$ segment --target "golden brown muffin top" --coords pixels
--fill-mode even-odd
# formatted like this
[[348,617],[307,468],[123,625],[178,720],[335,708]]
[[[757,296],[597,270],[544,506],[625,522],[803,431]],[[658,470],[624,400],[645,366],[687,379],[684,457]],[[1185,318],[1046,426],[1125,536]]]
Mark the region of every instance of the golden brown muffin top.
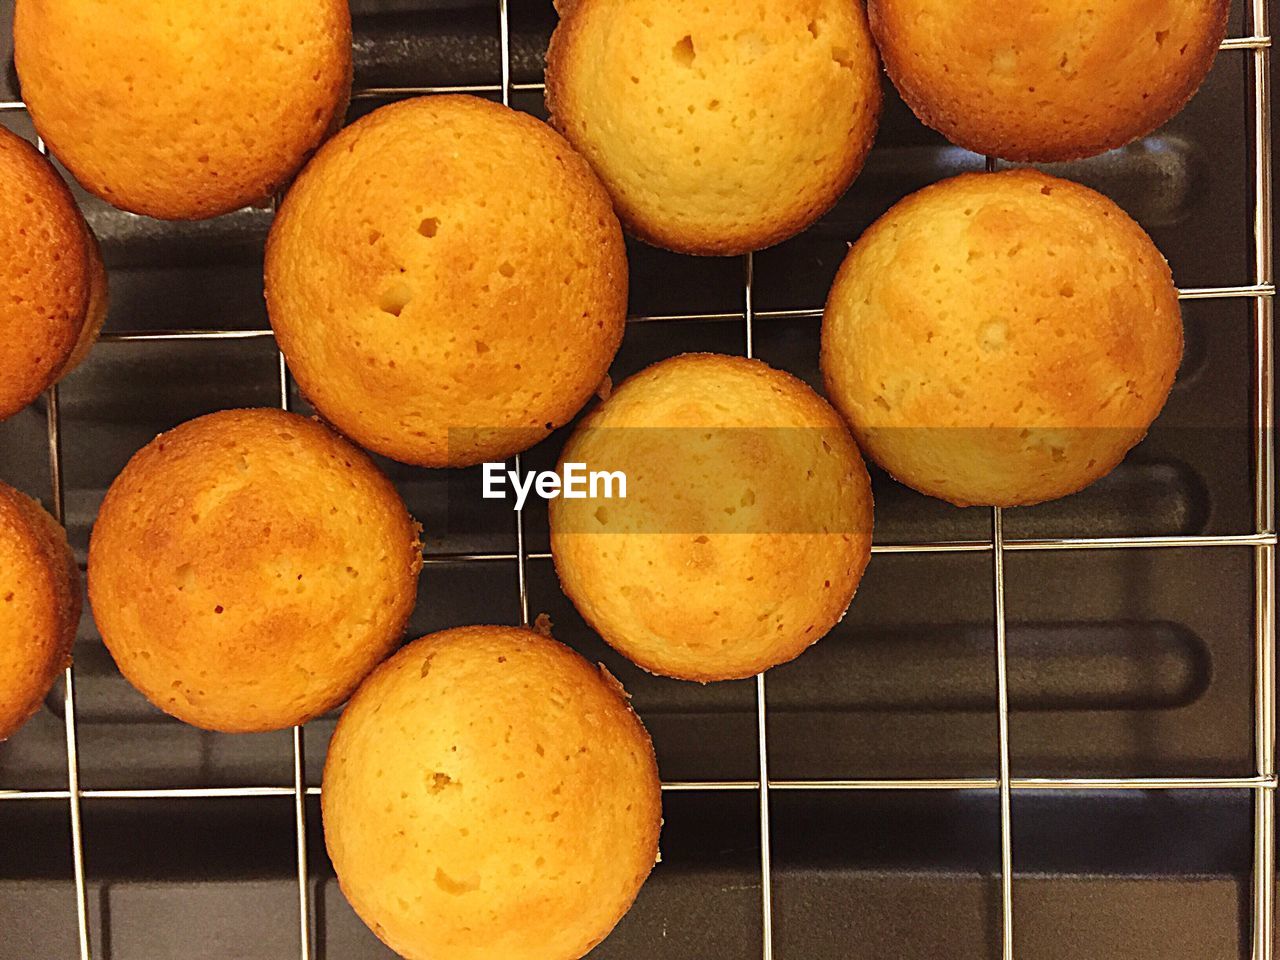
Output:
[[[581,956],[608,934],[630,905],[656,860],[661,811],[660,780],[650,740],[617,681],[555,641],[527,629],[476,625],[448,630],[413,641],[373,673],[345,709],[328,751],[322,795],[326,842],[346,897],[382,940],[406,958],[570,960]],[[387,870],[386,850],[396,849],[395,869]]]
[[305,721],[341,703],[369,670],[395,646],[414,604],[421,553],[417,530],[394,488],[363,453],[318,422],[274,409],[224,411],[192,420],[160,436],[137,453],[109,489],[94,527],[89,553],[89,588],[96,621],[123,674],[161,709],[193,725],[225,731],[270,730]]
[[[817,517],[824,517],[834,531],[868,533],[869,528],[856,504],[849,499],[849,487],[865,475],[852,439],[837,412],[801,381],[756,359],[692,352],[658,362],[625,381],[582,422],[562,452],[561,461],[585,462],[593,469],[620,470],[628,475],[628,498],[610,504],[562,499],[552,502],[553,528],[565,532],[688,533],[692,535],[729,532],[784,533],[816,532]],[[824,476],[801,496],[791,484],[809,469]],[[610,517],[605,524],[594,515],[600,505]],[[739,512],[736,501],[751,499]]]
[[696,0],[581,0],[560,6],[562,21],[552,37],[547,64],[547,101],[555,124],[587,158],[608,188],[627,228],[650,243],[684,253],[726,255],[770,246],[800,231],[834,204],[860,170],[875,133],[881,99],[878,62],[861,3],[850,0],[758,0],[709,4]]
[[613,646],[650,672],[704,682],[749,676],[795,657],[830,630],[848,607],[871,552],[872,500],[869,479],[854,441],[836,412],[802,382],[757,360],[691,353],[660,362],[626,381],[582,423],[563,451],[562,462],[584,462],[592,469],[621,471],[627,475],[627,499],[553,500],[550,506],[551,548],[562,585],[586,620]]
[[1056,161],[1094,155],[1151,132],[1176,114],[1197,90],[1211,66],[1227,28],[1229,0],[1059,0],[1046,4],[1030,4],[1022,0],[869,0],[870,21],[888,72],[906,101],[924,122],[966,149],[1014,160]]
[[[1167,263],[1141,228],[1109,199],[1085,187],[1028,169],[994,174],[968,174],[932,185],[900,202],[858,239],[841,267],[829,298],[822,333],[822,365],[829,395],[849,420],[864,450],[910,485],[957,502],[987,502],[982,496],[949,487],[963,478],[1005,486],[996,503],[1032,502],[1072,492],[1109,470],[1142,435],[1166,401],[1182,352],[1182,326],[1177,294]],[[968,461],[948,463],[941,453],[953,443],[969,446]],[[917,467],[906,471],[896,458],[910,455]],[[1029,441],[1036,450],[1016,452]]]
[[[942,426],[957,427],[1066,425],[1108,427],[1145,424],[1150,402],[1162,402],[1168,381],[1146,392],[1132,382],[1148,371],[1175,368],[1182,344],[1179,306],[1169,267],[1144,231],[1111,200],[1088,188],[1032,170],[967,174],[927,187],[899,203],[860,238],[848,255],[836,279],[823,332],[824,360],[857,375],[858,421],[883,426]],[[834,397],[851,389],[849,380],[827,378]]]
[[73,196],[50,162],[25,140],[0,127],[0,292],[0,420],[10,416],[26,406],[59,377],[69,360],[85,326],[98,263],[96,249]]
[[70,663],[70,654],[81,612],[82,598],[79,574],[63,528],[33,499],[0,482],[0,741],[11,735],[36,711],[60,672]]
[[301,388],[326,418],[367,448],[405,462],[437,466],[496,460],[526,448],[572,417],[597,388],[621,340],[625,321],[628,270],[621,230],[605,192],[583,159],[553,130],[532,117],[475,97],[441,96],[408,100],[381,108],[346,128],[322,149],[286,197],[271,233],[266,256],[266,296],[273,327]]
[[351,82],[351,36],[349,6],[344,0],[216,0],[212,3],[175,3],[162,0],[21,0],[14,22],[15,61],[32,119],[54,153],[88,190],[122,209],[168,219],[202,219],[265,199],[283,185],[330,130],[342,121]]

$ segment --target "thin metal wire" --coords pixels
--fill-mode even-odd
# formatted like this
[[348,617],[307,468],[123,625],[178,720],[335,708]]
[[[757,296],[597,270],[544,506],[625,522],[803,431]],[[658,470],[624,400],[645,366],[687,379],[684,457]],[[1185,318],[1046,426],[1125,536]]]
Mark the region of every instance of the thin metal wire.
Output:
[[[293,782],[292,793],[294,801],[296,858],[296,872],[298,892],[298,914],[299,948],[301,960],[312,960],[313,954],[311,927],[311,899],[309,878],[304,729],[299,725],[292,730],[293,770]],[[291,397],[289,372],[284,352],[277,347],[278,399],[280,409],[287,412],[291,409]],[[277,199],[272,205],[273,212],[279,205]]]
[[1255,600],[1256,622],[1255,626],[1257,662],[1255,703],[1257,714],[1255,726],[1255,752],[1259,777],[1275,776],[1275,675],[1274,658],[1275,624],[1274,589],[1275,581],[1275,545],[1259,548],[1256,553],[1255,568],[1256,595]]
[[[371,87],[363,88],[353,93],[352,100],[371,99],[390,99],[411,96],[449,94],[471,94],[476,95],[501,93],[503,84],[473,84],[469,85],[410,86]],[[544,84],[538,82],[510,83],[509,89],[518,92],[543,92]]]
[[1253,960],[1270,960],[1274,950],[1275,844],[1274,817],[1275,796],[1267,792],[1259,792],[1254,795],[1254,820],[1253,947],[1252,952]]
[[[1255,566],[1255,581],[1257,588],[1255,600],[1257,651],[1255,704],[1257,713],[1255,720],[1257,762],[1259,777],[1275,781],[1274,743],[1275,739],[1275,609],[1274,604],[1275,566],[1275,546],[1258,548]],[[1274,951],[1275,869],[1275,797],[1266,793],[1258,793],[1254,801],[1253,869],[1253,960],[1271,960]]]
[[758,789],[762,930],[762,960],[773,960],[772,877],[770,798],[771,783],[769,777],[766,692],[765,673],[756,675],[756,691],[759,779],[754,786]]
[[[80,960],[92,960],[92,951],[88,921],[87,892],[81,812],[81,795],[78,753],[78,729],[75,701],[74,664],[69,664],[64,673],[64,720],[68,782],[68,800],[76,903],[78,944]],[[60,393],[56,383],[47,390],[46,422],[53,515],[58,523],[65,526],[65,488],[62,451]],[[47,144],[38,136],[36,146],[42,155],[48,156]]]
[[508,0],[498,0],[499,31],[500,39],[501,96],[503,106],[510,106],[510,102],[512,86],[511,77],[510,32],[508,4]]
[[[1255,423],[1257,431],[1255,446],[1255,501],[1258,532],[1275,532],[1275,478],[1273,436],[1274,406],[1273,339],[1273,299],[1260,297],[1254,300],[1255,321]],[[1273,224],[1270,81],[1270,49],[1258,47],[1252,57],[1254,116],[1252,136],[1254,144],[1254,280],[1257,287],[1272,287],[1274,283],[1272,237]],[[1253,11],[1255,29],[1266,29],[1266,0],[1254,0]]]
[[[1260,296],[1273,298],[1276,290],[1272,284],[1249,284],[1208,287],[1178,288],[1179,300],[1236,299],[1252,299]],[[743,313],[735,311],[633,315],[627,318],[629,323],[679,322],[740,321]],[[785,319],[820,319],[823,315],[823,307],[756,310],[755,318],[772,320]]]
[[1250,36],[1235,38],[1229,38],[1223,41],[1220,46],[1220,50],[1241,50],[1250,49],[1254,50],[1270,48],[1272,44],[1272,39],[1266,32],[1260,33],[1255,30],[1255,34]]
[[295,821],[296,863],[298,890],[299,949],[302,960],[311,960],[313,954],[311,928],[311,902],[309,876],[306,784],[305,773],[304,729],[299,725],[293,728],[293,745],[294,771],[293,794]]
[[[1254,461],[1256,529],[1263,534],[1275,533],[1274,394],[1274,299],[1261,296],[1254,301],[1255,405]],[[1274,779],[1275,703],[1274,670],[1275,644],[1275,543],[1260,544],[1255,554],[1255,634],[1256,640],[1255,745],[1258,776]],[[1273,259],[1272,136],[1270,90],[1270,50],[1268,44],[1255,46],[1252,57],[1254,192],[1254,281],[1260,287],[1274,284]],[[1261,791],[1254,797],[1252,953],[1254,960],[1271,960],[1274,950],[1275,853],[1275,798]],[[1251,29],[1256,36],[1269,36],[1268,0],[1251,0]]]
[[1225,299],[1264,297],[1271,298],[1275,296],[1275,286],[1269,282],[1249,285],[1193,288],[1180,288],[1178,294],[1180,300]]
[[[759,825],[762,927],[762,960],[773,960],[772,881],[770,802],[771,783],[769,779],[767,705],[765,673],[756,675],[757,730]],[[754,255],[748,252],[744,257],[743,310],[740,316],[744,322],[745,356],[749,359],[754,359]]]
[[[1004,552],[1081,551],[1123,549],[1176,549],[1246,548],[1277,545],[1276,534],[1198,535],[1118,538],[1048,538],[1005,540]],[[968,541],[942,541],[894,544],[873,544],[871,554],[989,553],[993,544],[988,540]],[[424,555],[424,562],[430,564],[447,564],[471,562],[511,562],[517,560],[518,553],[439,552]],[[525,552],[525,559],[529,561],[551,561],[552,553],[544,552]]]
[[1253,546],[1272,544],[1276,542],[1275,534],[1242,534],[1238,535],[1201,535],[1101,538],[1032,538],[1006,541],[1005,551],[1092,550],[1101,549],[1206,548]]
[[[515,509],[516,551],[514,557],[517,575],[518,609],[521,626],[528,627],[530,622],[526,556],[525,518],[522,504]],[[498,0],[499,41],[500,45],[501,80],[499,89],[502,105],[510,107],[512,90],[510,53],[510,30],[508,0]],[[523,477],[521,454],[516,454],[513,459],[513,468],[517,477]]]
[[[68,665],[64,675],[64,718],[68,783],[67,797],[69,809],[76,905],[79,952],[81,960],[91,960],[92,953],[88,921],[87,892],[81,812],[81,793],[79,773],[77,720],[75,704],[74,665]],[[61,466],[60,404],[57,384],[47,392],[47,417],[51,480],[53,491],[53,515],[60,524],[65,524],[63,476]]]
[[[1122,549],[1174,549],[1245,548],[1276,544],[1277,538],[1275,534],[1241,534],[1216,536],[1187,536],[1120,538],[1078,538],[1005,540],[1004,552],[1080,551]],[[872,554],[989,553],[992,549],[992,542],[985,540],[969,541],[944,541],[901,544],[877,544],[872,546]],[[514,562],[519,554],[512,552],[476,553],[462,552],[441,552],[423,555],[426,564],[450,564],[476,562]],[[526,561],[551,561],[553,555],[548,552],[525,552]]]
[[[1036,792],[1042,791],[1257,790],[1270,792],[1277,789],[1277,778],[1236,777],[1040,778],[1015,777],[1010,780],[1013,790]],[[999,778],[913,778],[909,779],[807,780],[769,780],[769,790],[794,791],[826,790],[833,791],[945,791],[998,790]],[[290,788],[261,787],[244,789],[253,793],[234,792],[238,788],[209,788],[203,791],[154,790],[150,791],[86,791],[83,795],[88,798],[132,796],[141,793],[156,797],[194,795],[198,796],[291,795]],[[663,792],[714,792],[759,791],[759,780],[668,781],[662,784]],[[308,795],[320,796],[321,787],[307,787]],[[0,800],[7,798],[0,792]]]
[[[530,622],[527,574],[525,529],[523,508],[522,504],[515,511],[516,552],[515,556],[517,577],[518,603],[521,626],[528,627]],[[523,474],[520,454],[514,456],[514,470],[517,477],[523,478]]]
[[[1010,779],[1011,790],[1021,792],[1075,792],[1225,790],[1257,791],[1269,794],[1277,790],[1277,777],[1240,776],[1236,777],[1148,777],[1126,778],[1014,777]],[[967,778],[845,779],[769,780],[769,791],[800,792],[851,792],[884,791],[896,792],[999,791],[999,777]],[[83,800],[148,800],[269,798],[294,799],[295,789],[291,786],[243,786],[235,787],[84,789],[80,795]],[[761,786],[758,779],[743,780],[669,781],[662,784],[663,792],[681,793],[758,792]],[[70,795],[66,790],[25,791],[21,790],[0,790],[0,802],[66,801]],[[309,786],[303,790],[307,796],[321,796],[321,786]]]
[[[997,690],[998,768],[1001,863],[1000,872],[1001,918],[1001,951],[1003,960],[1014,960],[1013,927],[1013,854],[1009,719],[1007,637],[1006,631],[1003,514],[1001,507],[992,507],[991,532],[994,644]],[[988,155],[983,162],[987,172],[996,172],[998,159]]]
[[[1132,549],[1189,549],[1258,547],[1277,544],[1277,535],[1252,533],[1231,535],[1197,535],[1100,538],[1080,537],[1005,539],[1004,552],[1033,552]],[[872,547],[872,554],[962,553],[971,552],[989,552],[993,549],[991,541],[979,540],[975,541],[945,541],[899,544],[879,544]]]
[[268,797],[295,798],[296,790],[294,786],[262,786],[258,787],[208,787],[186,788],[136,788],[89,790],[84,792],[84,796],[90,799],[134,800],[163,799],[228,799],[252,797]]
[[[1130,791],[1165,790],[1251,790],[1272,791],[1276,789],[1276,778],[1249,777],[1169,777],[1109,778],[1009,777],[1009,787],[1015,791]],[[1003,781],[998,777],[982,778],[893,779],[824,780],[804,781],[772,781],[771,788],[775,790],[892,791],[919,791],[923,790],[952,791],[999,791]]]
[[[99,343],[121,343],[270,339],[274,332],[268,328],[242,330],[215,329],[211,330],[144,330],[108,332],[99,336]],[[1217,287],[1185,288],[1178,291],[1181,300],[1274,298],[1275,288],[1270,283]],[[634,315],[627,318],[630,323],[744,321],[744,313],[739,311],[677,314]],[[784,319],[821,319],[823,308],[801,308],[799,309],[753,310],[753,319],[779,320]]]
[[195,341],[218,340],[237,340],[270,339],[275,335],[272,329],[233,330],[168,330],[107,332],[100,335],[98,343]]
[[997,688],[999,767],[998,787],[1000,812],[1002,957],[1006,960],[1013,960],[1013,849],[1011,815],[1011,787],[1009,737],[1009,717],[1003,523],[1002,509],[996,506],[992,511],[992,541],[995,653]]
[[[1185,536],[1133,538],[1081,538],[1005,540],[1005,553],[1018,552],[1083,551],[1121,549],[1193,549],[1242,548],[1277,545],[1277,536],[1273,534],[1240,534],[1215,536]],[[891,554],[920,554],[989,553],[993,545],[987,540],[947,541],[872,545],[872,555]],[[424,563],[434,565],[480,562],[515,562],[519,555],[515,552],[472,553],[444,551],[435,553],[424,553]],[[523,555],[527,561],[549,561],[553,559],[551,552],[527,552]]]
[[[6,789],[0,791],[0,801],[35,801],[50,800],[63,801],[68,800],[71,795],[69,790],[34,790]],[[84,791],[81,791],[80,796],[84,798]]]
[[[476,94],[499,93],[503,86],[496,84],[454,84],[450,85],[410,85],[361,88],[352,92],[353,100],[441,94]],[[1272,44],[1271,36],[1264,34],[1229,38],[1225,39],[1220,46],[1220,50],[1256,50],[1260,48],[1269,48]],[[511,89],[522,92],[540,92],[546,88],[542,82],[510,83]],[[25,110],[27,105],[21,100],[0,101],[0,112]]]

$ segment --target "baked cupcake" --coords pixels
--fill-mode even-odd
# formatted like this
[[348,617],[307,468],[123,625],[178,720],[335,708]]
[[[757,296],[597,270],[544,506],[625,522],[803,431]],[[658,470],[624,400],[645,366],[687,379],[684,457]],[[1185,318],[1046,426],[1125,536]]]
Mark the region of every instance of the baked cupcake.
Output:
[[369,677],[346,707],[330,745],[322,788],[324,835],[342,889],[357,913],[387,945],[408,960],[576,960],[604,939],[627,910],[656,861],[661,815],[660,782],[651,743],[618,682],[559,643],[526,629],[486,626],[450,629],[410,643]]
[[350,91],[352,66],[350,16],[346,0],[229,0],[215,6],[159,0],[23,0],[17,5],[14,27],[15,60],[23,96],[36,126],[55,154],[86,189],[121,209],[160,218],[190,220],[212,217],[265,199],[286,183],[329,132],[342,122]]
[[627,266],[621,232],[605,192],[585,162],[550,128],[532,117],[474,97],[448,96],[408,100],[381,108],[342,131],[312,161],[287,196],[270,234],[266,259],[266,293],[271,322],[299,386],[324,417],[363,446],[400,461],[427,466],[459,466],[500,459],[529,447],[569,420],[597,389],[622,339],[627,302]]
[[80,576],[64,530],[36,501],[0,482],[0,741],[9,738],[38,708],[59,675],[69,666],[82,604]]
[[870,23],[888,72],[904,100],[922,121],[969,151],[1022,161],[1058,161],[1095,155],[1148,134],[1178,113],[1204,81],[1226,32],[1229,0],[1184,0],[1174,3],[1145,0],[1064,0],[1034,5],[1018,0],[869,0]]
[[65,375],[81,360],[95,341],[105,318],[107,305],[107,281],[98,246],[71,193],[50,162],[28,142],[0,126],[0,289],[5,293],[0,298],[0,421],[18,412]]
[[101,636],[124,676],[160,709],[194,726],[228,732],[267,731],[303,723],[342,703],[369,671],[396,647],[415,601],[421,554],[418,531],[397,493],[363,453],[319,423],[276,409],[225,411],[198,418],[160,436],[136,454],[109,489],[92,534],[89,556],[89,595]]
[[550,504],[551,549],[563,589],[589,624],[612,646],[650,672],[702,682],[750,676],[798,656],[842,619],[869,559],[872,529],[872,498],[868,476],[856,446],[836,412],[802,382],[753,359],[692,353],[655,364],[625,382],[581,424],[564,449],[562,463],[584,463],[597,472],[617,472],[626,476],[626,497],[610,496],[602,481],[582,499],[555,499]]
[[1109,199],[1079,185],[1025,169],[995,174],[969,174],[932,185],[897,204],[864,234],[845,259],[829,296],[822,331],[822,366],[829,396],[848,420],[863,450],[897,479],[914,489],[959,505],[1016,506],[1050,500],[1078,491],[1112,470],[1144,435],[1164,405],[1181,359],[1182,329],[1178,298],[1167,264],[1144,231]]
[[859,173],[874,138],[881,101],[879,66],[863,10],[859,0],[761,0],[710,4],[693,0],[561,0],[562,20],[550,40],[545,89],[554,123],[589,160],[612,195],[620,217],[631,232],[650,243],[686,254],[729,255],[767,247],[798,233],[833,206]]

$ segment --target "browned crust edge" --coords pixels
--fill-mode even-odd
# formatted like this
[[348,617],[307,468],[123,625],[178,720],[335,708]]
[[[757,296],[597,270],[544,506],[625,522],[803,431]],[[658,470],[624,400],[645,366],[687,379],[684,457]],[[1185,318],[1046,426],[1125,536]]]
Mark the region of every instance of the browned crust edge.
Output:
[[[835,207],[862,171],[875,141],[883,108],[883,92],[879,83],[873,83],[870,90],[872,101],[868,104],[872,134],[823,192],[817,193],[807,205],[788,217],[737,232],[730,237],[718,230],[672,230],[623,197],[610,191],[616,213],[628,233],[652,246],[682,254],[696,256],[736,256],[769,248],[798,235]],[[569,130],[556,119],[568,112],[572,101],[564,78],[568,71],[568,61],[586,10],[597,0],[559,0],[560,21],[552,34],[546,57],[544,94],[549,122],[578,152]],[[866,13],[860,2],[855,4],[857,13],[866,27]],[[873,43],[873,55],[878,57]]]
[[1024,141],[1014,142],[995,137],[985,137],[976,132],[968,137],[930,108],[931,98],[921,89],[906,80],[906,62],[890,41],[891,26],[880,9],[886,0],[867,0],[870,27],[885,70],[902,99],[922,123],[941,134],[954,144],[972,152],[1015,162],[1050,163],[1084,159],[1124,146],[1157,130],[1182,111],[1199,90],[1212,66],[1229,25],[1230,0],[1217,0],[1217,18],[1215,28],[1189,62],[1184,90],[1160,111],[1143,115],[1142,123],[1126,129],[1117,128],[1110,136],[1072,145],[1034,144]]
[[45,569],[49,585],[55,594],[54,608],[59,617],[55,627],[56,643],[44,667],[46,678],[41,682],[39,694],[26,704],[18,704],[0,715],[0,742],[12,736],[38,709],[60,674],[71,664],[71,653],[82,612],[83,596],[81,577],[64,529],[38,502],[13,488],[0,482],[0,506],[7,506],[26,527],[31,540],[31,546]]
[[22,137],[0,127],[0,135],[23,155],[34,173],[43,183],[54,201],[64,210],[65,222],[61,225],[84,240],[78,251],[82,262],[83,288],[79,306],[76,336],[68,345],[50,375],[43,380],[38,389],[25,391],[10,406],[0,406],[0,421],[9,418],[29,405],[43,392],[64,378],[84,359],[95,342],[105,321],[108,309],[108,282],[98,242],[78,205],[70,188],[49,159]]

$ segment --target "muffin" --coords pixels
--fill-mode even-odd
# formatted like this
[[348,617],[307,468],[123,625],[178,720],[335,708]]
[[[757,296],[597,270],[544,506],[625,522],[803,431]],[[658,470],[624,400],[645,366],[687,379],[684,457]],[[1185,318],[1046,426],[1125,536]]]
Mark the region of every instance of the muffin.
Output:
[[903,99],[923,122],[970,151],[1021,161],[1058,161],[1096,155],[1148,134],[1174,116],[1196,92],[1208,72],[1227,29],[1229,0],[1113,0],[1064,0],[1031,6],[1021,0],[869,0],[870,23],[888,72]]
[[768,247],[801,231],[834,205],[859,173],[874,138],[881,101],[879,66],[861,3],[856,0],[762,0],[709,4],[696,0],[560,0],[561,21],[552,37],[547,61],[546,94],[554,125],[587,157],[611,193],[620,217],[631,232],[651,244],[688,254],[729,255]]
[[691,353],[655,364],[625,382],[579,426],[563,451],[562,464],[585,463],[596,472],[615,471],[626,476],[626,497],[607,497],[602,483],[585,499],[554,499],[550,505],[551,549],[563,589],[585,619],[608,643],[649,672],[702,682],[747,677],[797,656],[839,622],[850,603],[871,553],[872,501],[869,479],[856,446],[836,412],[799,380],[752,359]]
[[227,732],[267,731],[303,723],[340,704],[398,642],[414,604],[421,557],[418,531],[397,493],[363,453],[319,423],[277,409],[223,411],[190,421],[160,436],[137,453],[108,490],[91,537],[88,574],[90,602],[102,637],[124,676],[160,709],[196,727]]
[[1182,328],[1176,289],[1165,261],[1142,229],[1110,200],[1082,186],[1029,170],[967,175],[932,185],[897,204],[863,235],[846,257],[829,296],[822,329],[822,367],[829,397],[848,420],[863,450],[898,480],[921,492],[961,505],[1016,506],[1050,500],[1078,491],[1112,470],[1145,434],[1168,397],[1182,354]]
[[193,220],[215,216],[265,199],[286,183],[329,132],[342,122],[350,91],[352,66],[350,16],[346,0],[227,0],[216,5],[152,0],[20,0],[14,20],[15,61],[24,98],[36,127],[55,154],[87,190],[121,209],[164,219]]
[[330,745],[323,778],[322,803],[325,839],[341,888],[358,914],[386,944],[408,960],[576,960],[604,939],[631,905],[656,860],[661,812],[660,781],[650,740],[618,682],[559,643],[527,629],[477,625],[438,632],[410,643],[368,678],[345,709]]
[[427,466],[460,466],[501,459],[528,448],[571,419],[598,387],[620,343],[627,313],[627,264],[620,226],[588,165],[553,131],[535,118],[468,95],[405,100],[379,109],[347,128],[322,149],[291,189],[274,224],[266,250],[266,296],[272,325],[299,386],[326,419],[370,450],[403,462]]
[[87,353],[101,329],[107,309],[107,280],[98,245],[68,188],[50,162],[28,142],[0,126],[0,288],[6,295],[0,298],[0,420],[8,418],[31,403],[38,395],[67,374]]
[[9,738],[38,708],[59,675],[69,666],[82,604],[80,576],[64,530],[36,501],[0,482],[0,741]]

